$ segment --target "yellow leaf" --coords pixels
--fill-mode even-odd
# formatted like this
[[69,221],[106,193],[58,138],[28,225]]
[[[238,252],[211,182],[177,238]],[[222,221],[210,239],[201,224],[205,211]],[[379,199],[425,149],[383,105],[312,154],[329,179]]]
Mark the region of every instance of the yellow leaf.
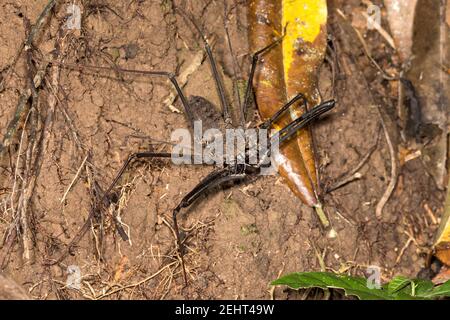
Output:
[[[282,24],[286,29],[286,33],[282,45],[283,57],[284,79],[286,94],[288,100],[300,93],[304,94],[310,107],[314,106],[320,103],[320,98],[317,78],[318,70],[324,59],[327,43],[327,32],[326,27],[328,10],[326,0],[282,0]],[[318,181],[313,146],[312,137],[309,127],[298,131],[298,143],[309,177],[317,194],[318,192]],[[306,111],[304,107],[298,105],[290,110],[291,118],[293,121],[300,116]]]
[[283,12],[282,17],[282,25],[286,27],[286,34],[283,43],[283,52],[285,79],[286,84],[290,81],[289,77],[290,69],[293,65],[293,61],[295,56],[295,51],[299,50],[302,43],[298,40],[301,39],[305,42],[314,43],[319,35],[321,34],[321,28],[327,23],[327,5],[326,0],[283,0],[282,3]]
[[450,180],[448,188],[446,203],[444,208],[444,212],[439,229],[438,230],[435,244],[436,256],[446,265],[450,266]]

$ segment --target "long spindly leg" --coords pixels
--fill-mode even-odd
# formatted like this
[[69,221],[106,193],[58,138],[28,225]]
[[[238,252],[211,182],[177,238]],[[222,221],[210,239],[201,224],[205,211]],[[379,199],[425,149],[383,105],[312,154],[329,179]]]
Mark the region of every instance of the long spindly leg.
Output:
[[186,286],[188,282],[184,259],[183,245],[180,234],[177,217],[181,210],[188,207],[196,201],[201,196],[213,188],[227,182],[241,180],[245,178],[246,174],[244,170],[238,167],[232,166],[234,167],[228,167],[214,171],[207,176],[192,189],[189,193],[184,196],[178,205],[173,211],[173,218],[174,228],[176,235],[179,253],[181,261],[184,279]]
[[[270,156],[274,145],[281,145],[285,141],[289,139],[301,129],[308,125],[314,120],[315,120],[323,114],[331,110],[335,105],[335,100],[331,100],[323,103],[309,110],[305,113],[271,136],[269,144],[266,149],[261,149],[262,151],[261,155],[263,160]],[[269,120],[276,119],[271,122],[275,121],[287,108],[296,102],[292,100],[297,100],[301,98],[301,95],[297,95],[297,96],[284,106]],[[260,167],[264,161],[261,161],[259,165]],[[266,121],[261,127],[268,122]],[[267,129],[268,126],[262,128]]]
[[246,121],[245,115],[250,104],[251,95],[253,86],[253,82],[256,70],[257,65],[261,56],[265,53],[270,50],[277,45],[280,44],[284,37],[284,35],[276,40],[272,43],[256,52],[252,56],[252,62],[249,77],[246,88],[244,102],[240,111],[241,124],[244,128]]
[[275,134],[274,137],[278,136],[279,140],[279,145],[285,141],[290,138],[297,133],[299,129],[303,128],[311,122],[319,117],[323,114],[331,110],[335,105],[335,100],[330,100],[324,102],[308,111],[290,123]]
[[[125,161],[106,191],[103,195],[102,200],[105,204],[109,204],[111,201],[111,192],[113,189],[115,187],[125,171],[133,161],[133,160],[143,158],[169,158],[173,155],[171,153],[159,152],[137,152],[139,153],[134,153],[130,155]],[[116,226],[116,230],[124,241],[128,240],[128,236],[120,223],[115,217],[114,221]]]
[[[277,143],[281,145],[283,142],[297,135],[298,131],[308,125],[314,120],[319,118],[323,114],[334,108],[335,104],[335,100],[331,100],[324,102],[319,105],[308,111],[298,118],[279,131],[271,138],[270,143]],[[328,219],[321,206],[320,205],[314,207],[319,218],[324,227],[328,228],[330,224]],[[272,149],[268,152],[272,151]]]
[[135,74],[140,75],[147,76],[160,77],[164,77],[168,78],[175,88],[183,106],[189,124],[193,127],[194,118],[193,114],[192,109],[185,95],[176,78],[176,75],[173,73],[165,71],[153,71],[139,70],[129,69],[117,67],[113,69],[106,67],[86,65],[65,63],[60,63],[51,61],[50,63],[63,67],[81,71],[85,70],[92,70],[104,72],[111,72],[112,70],[123,73]]
[[[177,216],[182,209],[188,207],[198,199],[202,195],[213,188],[222,184],[223,183],[243,179],[246,175],[242,166],[235,166],[231,167],[228,167],[214,171],[201,180],[189,193],[185,195],[177,206],[173,211],[173,221],[179,253],[181,261],[184,279],[187,285],[187,275],[185,267],[183,250],[181,237],[177,220]],[[149,152],[143,152],[139,153],[132,153],[125,161],[113,180],[104,195],[108,196],[114,187],[115,187],[125,171],[135,159],[150,158],[169,158],[173,155],[171,153]]]
[[299,93],[293,98],[283,106],[271,117],[265,121],[261,124],[260,128],[265,129],[267,129],[283,115],[285,111],[298,101],[301,100],[303,105],[306,105],[306,100],[303,94]]
[[[103,192],[100,203],[91,208],[88,218],[72,240],[70,242],[67,247],[67,250],[57,259],[53,262],[49,262],[48,265],[53,265],[61,262],[81,240],[91,226],[98,210],[101,210],[102,207],[107,207],[111,202],[111,192],[118,182],[127,168],[131,164],[133,160],[141,158],[170,158],[172,154],[171,153],[153,152],[142,152],[131,154],[124,163],[105,192]],[[121,225],[118,221],[114,221],[117,228],[117,231],[123,240],[128,240],[128,237]]]
[[[182,209],[188,207],[198,199],[202,195],[213,188],[226,182],[243,179],[246,175],[243,166],[232,166],[214,171],[201,180],[189,193],[185,195],[177,206],[173,211],[173,221],[179,253],[181,261],[184,279],[187,285],[187,275],[185,267],[183,250],[181,237],[177,220],[177,216]],[[150,158],[169,158],[173,155],[171,153],[151,152],[132,153],[125,161],[113,180],[105,193],[107,197],[120,179],[125,171],[135,159]]]
[[129,156],[125,161],[118,172],[109,186],[105,193],[105,196],[109,196],[112,190],[116,185],[119,180],[122,176],[125,171],[132,162],[133,160],[141,158],[171,158],[172,154],[171,153],[161,152],[137,152],[139,153],[134,153],[130,155]]
[[[301,129],[310,124],[311,122],[330,110],[335,106],[335,100],[331,100],[323,103],[309,110],[305,113],[274,134],[270,138],[270,142],[268,147],[262,154],[264,158],[270,155],[272,150],[272,145],[281,145],[285,141],[289,139]],[[286,104],[277,114],[283,109],[287,109]],[[276,117],[274,115],[272,118]]]
[[218,93],[225,123],[230,124],[232,123],[231,116],[229,106],[227,102],[223,82],[220,76],[217,65],[211,47],[207,38],[198,25],[194,19],[194,18],[189,15],[183,11],[177,8],[177,12],[181,14],[185,19],[191,22],[191,23],[200,35],[202,39],[207,56],[210,63],[211,69],[216,86],[217,92]]

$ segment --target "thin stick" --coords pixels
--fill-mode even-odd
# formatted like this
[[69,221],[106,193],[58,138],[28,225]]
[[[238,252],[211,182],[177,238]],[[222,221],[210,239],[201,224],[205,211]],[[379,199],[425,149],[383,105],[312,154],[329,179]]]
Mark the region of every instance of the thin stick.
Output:
[[407,249],[411,244],[414,240],[410,235],[407,241],[400,251],[400,252],[396,259],[395,264],[396,266],[399,263],[404,254]]
[[[386,122],[383,115],[383,111],[380,105],[374,105],[378,113],[380,120],[384,132],[390,155],[391,167],[391,178],[389,183],[382,197],[378,203],[376,207],[375,214],[379,220],[382,216],[382,211],[385,205],[391,196],[395,188],[398,178],[398,168],[396,151],[391,138],[389,132]],[[374,103],[374,98],[370,87],[365,75],[361,72],[364,83],[364,87],[365,86],[369,95],[370,100]],[[348,26],[350,24],[344,14],[338,8],[337,11],[344,21],[344,24]],[[358,35],[358,31],[350,25],[351,30],[356,33],[356,36],[361,40]],[[342,27],[340,28],[344,31],[346,30]],[[364,46],[364,42],[362,42],[363,48]],[[349,35],[349,32],[345,33]]]
[[[395,43],[393,39],[389,33],[376,21],[372,20],[372,25],[388,43],[393,49],[397,50]],[[363,11],[362,14],[366,19],[368,22],[370,19],[370,18],[367,13]]]
[[60,202],[61,204],[64,203],[65,200],[68,193],[71,189],[81,173],[82,170],[89,156],[89,154],[85,156],[85,157],[78,169],[75,175],[70,184],[66,190]]
[[[359,172],[357,172],[350,175],[339,181],[334,185],[328,188],[327,188],[326,192],[329,193],[334,191],[348,184],[357,180],[359,180],[364,176]],[[370,155],[369,153],[363,160],[366,161]]]
[[381,111],[378,108],[380,115],[381,121],[389,151],[391,160],[391,177],[390,182],[383,195],[376,207],[376,216],[379,220],[382,216],[382,212],[385,205],[391,196],[395,188],[397,181],[398,175],[396,156],[395,150],[385,122],[382,117]]
[[[27,102],[32,93],[32,88],[28,88],[20,97],[15,111],[14,116],[9,125],[2,143],[0,146],[0,155],[4,149],[10,145],[18,130],[20,120],[27,111]],[[15,65],[24,47],[26,51],[30,50],[34,40],[39,33],[46,19],[49,15],[51,11],[60,0],[50,0],[44,8],[35,24],[32,28],[25,42],[21,46],[13,62]],[[34,78],[34,87],[37,88],[41,85],[49,62],[44,62]]]
[[124,290],[129,288],[133,288],[143,284],[154,278],[160,274],[168,268],[177,263],[180,263],[177,261],[175,261],[168,264],[159,270],[155,273],[151,275],[136,283],[127,285],[123,287],[117,289],[94,298],[96,300],[102,299],[113,294]]
[[58,0],[50,0],[44,8],[40,15],[38,19],[32,28],[26,40],[22,43],[11,62],[8,70],[2,82],[0,82],[0,93],[4,88],[4,84],[9,78],[23,51],[23,49],[29,50],[35,38],[39,33],[42,26],[47,17],[56,4],[57,4]]
[[345,178],[339,179],[341,181],[339,181],[333,185],[326,189],[326,193],[329,193],[334,191],[340,188],[349,183],[359,179],[363,176],[358,172],[365,164],[369,159],[373,153],[377,148],[379,140],[379,130],[377,136],[376,141],[372,147],[371,147],[367,153],[354,169],[353,169],[347,174]]
[[[27,103],[32,94],[31,88],[27,88],[24,93],[21,94],[20,98],[15,110],[13,118],[8,125],[6,133],[0,146],[0,156],[8,146],[9,147],[19,131],[20,123],[22,123],[21,119],[23,119],[29,108]],[[36,74],[34,78],[34,87],[37,88],[41,85],[44,79],[45,72],[49,63],[44,63]]]
[[25,44],[25,50],[29,50],[35,37],[36,37],[43,25],[50,12],[59,1],[60,0],[50,0],[44,8],[35,24],[33,26]]
[[27,123],[31,112],[29,111],[25,119],[24,123],[24,127],[21,136],[21,140],[20,140],[18,152],[14,174],[14,181],[10,198],[10,206],[13,211],[13,216],[14,214],[14,195],[16,187],[18,174],[20,157],[21,157],[21,151],[22,149],[25,132],[25,126]]
[[363,37],[359,31],[349,23],[347,18],[343,12],[339,9],[336,9],[337,13],[344,19],[353,30],[355,33],[357,37],[363,48],[363,50],[367,57],[374,66],[382,73],[384,78],[388,80],[398,80],[398,76],[393,76],[389,74],[381,68],[381,67],[375,60],[372,56]]

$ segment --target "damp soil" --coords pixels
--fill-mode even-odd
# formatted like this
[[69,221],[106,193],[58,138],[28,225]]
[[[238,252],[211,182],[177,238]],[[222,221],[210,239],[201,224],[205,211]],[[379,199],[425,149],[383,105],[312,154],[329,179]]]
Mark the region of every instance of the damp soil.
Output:
[[[249,179],[240,184],[211,192],[181,214],[180,222],[185,238],[185,257],[190,286],[185,287],[176,248],[171,213],[183,196],[214,168],[206,166],[177,166],[166,160],[137,161],[127,170],[115,191],[118,202],[114,209],[105,208],[95,215],[95,223],[62,261],[53,265],[48,264],[67,252],[67,247],[85,222],[101,191],[106,189],[129,154],[138,151],[169,151],[172,131],[189,127],[179,100],[167,103],[174,91],[167,79],[123,74],[117,69],[158,70],[190,74],[184,87],[186,94],[209,106],[212,124],[218,120],[220,104],[208,62],[205,58],[199,33],[173,8],[178,7],[194,16],[201,28],[211,41],[229,101],[236,100],[232,81],[246,79],[250,55],[247,44],[246,1],[211,1],[64,1],[56,7],[35,44],[34,60],[37,65],[56,56],[65,64],[104,66],[111,71],[82,70],[54,65],[61,77],[55,83],[49,74],[39,92],[39,124],[49,117],[51,96],[57,91],[58,100],[46,134],[46,143],[26,212],[29,223],[26,236],[18,221],[20,195],[24,192],[17,180],[26,179],[27,166],[17,167],[17,156],[26,157],[28,149],[21,149],[20,135],[4,153],[0,173],[0,256],[1,270],[20,284],[36,299],[265,299],[273,297],[280,299],[317,298],[321,295],[298,294],[281,287],[272,291],[269,283],[280,275],[291,272],[327,270],[365,276],[369,266],[380,266],[383,282],[398,274],[415,277],[426,264],[437,225],[430,213],[442,214],[443,195],[426,171],[420,157],[400,163],[396,186],[378,220],[375,215],[376,207],[391,180],[392,159],[385,133],[389,135],[396,153],[401,154],[402,145],[397,118],[397,81],[386,80],[367,58],[358,41],[350,31],[352,24],[362,32],[371,55],[384,70],[395,72],[401,65],[394,52],[376,31],[365,30],[357,21],[365,7],[358,1],[331,1],[330,6],[329,29],[333,50],[319,72],[322,97],[337,99],[336,109],[313,126],[324,207],[338,236],[329,238],[311,209],[300,202],[277,175]],[[26,36],[26,20],[35,22],[48,0],[24,1],[3,1],[0,7],[0,70],[3,78]],[[4,136],[20,96],[27,84],[27,61],[22,55],[0,94],[0,132]],[[82,9],[81,29],[60,36],[58,31],[67,19],[67,8],[74,3]],[[360,177],[331,192],[325,192],[355,169],[370,151],[370,155],[359,170]],[[78,270],[81,276],[78,290],[67,286],[71,270]],[[124,242],[115,230],[117,215],[130,239]],[[337,13],[337,7],[347,16],[347,25]],[[252,110],[253,125],[259,122],[256,110]],[[233,53],[228,49],[225,20]],[[33,129],[25,127],[27,137]],[[55,40],[60,43],[55,52]]]

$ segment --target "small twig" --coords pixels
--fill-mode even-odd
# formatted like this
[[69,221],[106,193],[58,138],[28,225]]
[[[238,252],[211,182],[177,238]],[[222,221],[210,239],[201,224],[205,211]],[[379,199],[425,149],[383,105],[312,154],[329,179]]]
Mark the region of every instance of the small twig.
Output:
[[[351,221],[347,218],[336,208],[336,210],[334,212],[337,216],[344,220],[344,221],[350,225],[355,226],[356,224],[355,222]],[[330,198],[334,200],[332,201],[336,201],[333,199],[333,197]]]
[[71,189],[80,175],[83,168],[89,156],[89,154],[85,156],[85,157],[78,169],[75,175],[70,184],[66,190],[60,202],[61,204],[64,203],[65,200],[68,193]]
[[321,272],[325,272],[327,268],[324,259],[326,252],[326,247],[324,250],[322,254],[320,254],[315,245],[312,241],[309,241],[309,242],[315,253],[317,259],[320,266],[320,270]]
[[363,175],[359,172],[357,172],[339,181],[335,184],[327,189],[326,192],[329,193],[334,191],[354,181],[361,179]]
[[328,188],[326,189],[326,193],[329,193],[334,191],[348,184],[349,183],[362,178],[362,174],[359,171],[366,163],[377,148],[379,140],[379,131],[377,136],[376,141],[366,154],[357,165],[357,166],[350,171],[346,176],[345,178],[340,178],[339,181],[334,184]]
[[[180,86],[182,88],[185,86],[189,78],[202,64],[205,58],[205,54],[203,49],[195,54],[191,61],[190,65],[185,68],[180,74],[177,78]],[[164,100],[163,104],[173,112],[180,113],[182,112],[175,107],[174,108],[173,104],[177,96],[175,89],[172,89],[170,92],[168,97]]]
[[[20,97],[13,118],[9,124],[4,138],[2,144],[0,144],[0,156],[3,151],[6,148],[10,145],[18,130],[20,120],[27,111],[27,102],[31,96],[33,88],[28,88]],[[44,8],[28,35],[26,41],[22,44],[13,60],[13,65],[9,66],[11,71],[25,47],[26,52],[30,50],[34,40],[41,30],[44,23],[52,10],[59,0],[50,0]],[[41,84],[44,78],[47,67],[49,63],[45,61],[34,77],[33,81],[34,83],[34,88],[38,88]],[[9,74],[7,74],[4,80],[5,81]],[[4,85],[1,82],[0,88]]]
[[395,265],[397,265],[400,261],[406,250],[414,240],[414,238],[410,236],[409,237],[407,241],[401,250],[395,262]]
[[6,81],[8,81],[10,76],[22,53],[24,48],[28,49],[32,44],[34,40],[39,33],[42,27],[44,22],[53,8],[57,4],[58,0],[50,0],[41,13],[38,19],[32,28],[25,41],[23,41],[11,62],[9,65],[9,68],[4,78],[0,83],[0,92],[3,91]]
[[[8,125],[6,133],[0,146],[0,156],[6,148],[10,146],[12,142],[15,138],[18,132],[21,125],[22,121],[27,113],[29,109],[29,105],[27,103],[30,98],[32,94],[32,90],[28,87],[25,92],[20,95],[19,101],[16,107],[13,118]],[[40,69],[37,72],[34,78],[34,88],[40,87],[44,79],[44,77],[48,64],[49,63],[44,63]]]
[[425,203],[424,206],[424,208],[426,212],[430,218],[432,222],[432,224],[437,225],[439,224],[439,222],[438,220],[431,209],[427,203]]
[[7,236],[6,237],[5,242],[3,246],[3,250],[4,252],[0,257],[0,271],[4,269],[6,267],[9,255],[11,253],[13,245],[17,237],[17,229],[14,223],[9,228],[9,232]]
[[[391,167],[391,176],[389,184],[386,189],[381,199],[377,204],[375,214],[378,219],[380,219],[382,215],[382,211],[385,205],[391,196],[395,188],[398,178],[398,168],[396,151],[391,138],[389,132],[384,116],[383,110],[380,105],[376,104],[370,87],[367,79],[365,75],[361,72],[363,81],[369,96],[370,100],[376,109],[378,113],[380,119],[387,143],[390,155]],[[349,23],[345,15],[341,10],[337,9],[337,11],[343,20],[343,26],[341,27],[342,31],[349,35],[350,35],[352,31],[355,33],[357,38],[361,41],[360,35],[356,29]],[[349,54],[353,56],[356,60],[356,57],[353,53],[353,51],[349,51]],[[365,43],[362,41],[362,45],[364,48]]]
[[380,110],[377,106],[378,112],[379,110],[382,126],[385,134],[385,138],[387,143],[390,155],[391,163],[391,176],[390,181],[382,197],[378,203],[376,207],[376,216],[379,220],[382,216],[382,212],[385,205],[391,196],[394,190],[397,183],[398,177],[397,160],[395,150],[390,136],[386,125]]
[[18,154],[17,156],[14,174],[13,184],[11,193],[10,198],[10,206],[13,211],[13,217],[14,215],[14,206],[15,208],[14,200],[14,196],[17,184],[17,178],[19,174],[20,161],[22,149],[24,139],[25,131],[25,127],[28,121],[31,112],[29,111],[26,117],[24,122],[24,126],[19,144]]
[[[396,50],[395,42],[394,41],[390,34],[377,22],[372,19],[372,26],[373,26],[375,30],[377,30],[380,34],[388,43],[392,48]],[[366,19],[368,22],[370,18],[367,13],[363,11],[362,14]]]
[[25,43],[25,50],[28,50],[37,35],[40,31],[46,19],[49,15],[51,11],[54,7],[59,1],[60,0],[50,0],[44,8],[40,15],[39,16],[36,22],[33,26],[29,35]]
[[[398,76],[394,76],[389,74],[381,68],[381,67],[375,60],[370,53],[369,49],[364,39],[364,38],[359,31],[354,26],[349,23],[348,24],[353,30],[362,46],[364,52],[367,57],[372,64],[382,73],[383,77],[387,80],[398,80]],[[336,9],[336,10],[340,16],[344,19],[344,21],[348,22],[347,18],[343,12],[339,9]]]
[[174,261],[166,265],[160,269],[155,273],[147,277],[140,281],[133,284],[130,284],[114,290],[101,295],[93,298],[96,300],[102,299],[113,294],[117,293],[126,289],[133,288],[141,285],[156,277],[168,268],[169,268],[173,265],[178,263],[178,261]]
[[[269,290],[268,290],[270,298],[270,300],[275,300],[275,290],[276,286],[271,286]],[[283,272],[285,265],[285,264],[286,263],[282,262],[282,267],[279,271],[278,274],[277,279],[280,278],[280,277]]]

